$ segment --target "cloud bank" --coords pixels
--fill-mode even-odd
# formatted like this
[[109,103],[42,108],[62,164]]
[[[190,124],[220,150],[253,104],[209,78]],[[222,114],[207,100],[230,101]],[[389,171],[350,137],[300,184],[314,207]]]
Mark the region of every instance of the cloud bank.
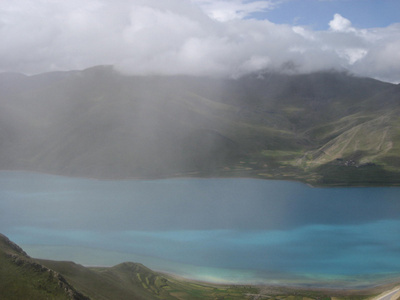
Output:
[[400,23],[383,28],[354,28],[350,20],[336,13],[328,22],[330,27],[325,31],[316,31],[309,27],[273,24],[267,20],[258,20],[250,18],[253,13],[273,9],[280,1],[208,0],[96,0],[78,1],[38,0],[33,2],[29,0],[5,0],[0,3],[0,71],[15,71],[31,74],[55,70],[79,69],[102,64],[111,64],[124,73],[141,75],[150,74],[186,74],[237,77],[253,72],[268,70],[303,73],[329,69],[347,70],[356,74],[393,82],[400,82]]

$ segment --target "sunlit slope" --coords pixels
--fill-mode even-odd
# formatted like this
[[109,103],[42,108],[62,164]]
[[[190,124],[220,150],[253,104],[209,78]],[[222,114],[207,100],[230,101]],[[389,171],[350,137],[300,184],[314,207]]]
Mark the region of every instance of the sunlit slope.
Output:
[[388,155],[391,151],[395,142],[396,136],[396,128],[392,118],[388,115],[384,115],[368,121],[355,125],[341,133],[336,137],[332,138],[328,142],[318,149],[312,152],[313,158],[310,162],[314,164],[321,164],[330,162],[334,160],[339,160],[345,158],[356,160],[360,164],[381,160]]
[[298,163],[312,170],[316,170],[319,174],[323,176],[322,181],[326,183],[355,184],[359,185],[366,184],[394,184],[399,182],[399,164],[398,160],[400,141],[399,105],[400,99],[398,86],[395,86],[366,98],[350,108],[348,114],[343,117],[321,124],[317,124],[306,131],[306,135],[310,137],[319,146],[305,153]]
[[[263,178],[288,178],[301,180],[316,184],[328,184],[320,167],[336,165],[340,172],[347,172],[340,162],[354,160],[356,166],[371,164],[390,175],[390,185],[400,181],[399,146],[399,86],[371,79],[354,77],[344,73],[324,72],[305,75],[256,74],[237,79],[225,79],[182,76],[123,76],[106,65],[81,71],[48,73],[29,77],[19,74],[0,74],[0,169],[24,169],[68,175],[104,178],[154,177],[163,176],[255,176]],[[385,184],[385,178],[375,184]],[[370,179],[367,184],[373,184],[374,179]]]

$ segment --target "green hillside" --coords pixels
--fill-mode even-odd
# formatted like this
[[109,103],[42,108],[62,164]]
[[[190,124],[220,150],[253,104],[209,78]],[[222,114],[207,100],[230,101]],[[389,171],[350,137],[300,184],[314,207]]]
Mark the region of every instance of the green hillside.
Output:
[[249,299],[247,293],[258,293],[258,288],[247,286],[229,286],[200,283],[157,273],[137,263],[123,263],[110,268],[87,268],[72,262],[53,261],[32,259],[18,246],[12,242],[5,236],[0,234],[0,300],[18,300],[25,299],[42,300],[47,299],[56,300],[60,299],[85,300],[97,300],[160,299]]
[[183,76],[123,76],[108,66],[100,66],[81,71],[47,73],[33,76],[9,73],[0,74],[0,169],[20,169],[74,176],[85,176],[108,179],[169,177],[174,176],[242,176],[281,179],[294,179],[317,185],[398,185],[400,181],[400,86],[338,72],[323,72],[304,75],[256,74],[236,79],[226,79]]
[[284,300],[351,299],[357,300],[366,299],[390,289],[397,285],[393,282],[373,288],[367,288],[359,290],[334,290],[314,289],[310,287],[260,286],[238,285],[227,285],[198,282],[166,274],[157,273],[140,264],[127,262],[111,267],[85,267],[72,262],[31,259],[21,248],[12,242],[6,236],[0,234],[0,296],[1,300],[24,299],[41,299],[108,300],[148,299],[179,299],[183,300],[202,299],[274,299]]
[[85,300],[89,299],[78,292],[68,283],[62,275],[38,263],[32,259],[18,246],[12,242],[4,235],[0,234],[0,298],[3,300],[10,300],[31,299],[35,300],[50,299],[62,299]]
[[153,271],[140,264],[127,262],[109,268],[99,267],[86,268],[71,262],[62,262],[38,260],[43,264],[61,273],[80,291],[87,295],[92,299],[108,299],[113,300],[136,299],[248,299],[247,293],[258,294],[258,288],[247,286],[238,286],[216,285],[192,281],[167,275],[160,274]]

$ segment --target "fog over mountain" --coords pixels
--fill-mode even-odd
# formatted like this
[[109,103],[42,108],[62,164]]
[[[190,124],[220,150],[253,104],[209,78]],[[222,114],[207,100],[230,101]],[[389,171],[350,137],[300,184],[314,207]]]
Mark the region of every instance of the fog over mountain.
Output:
[[[318,30],[309,25],[274,23],[268,20],[268,13],[291,1],[197,0],[124,0],[52,1],[5,0],[0,2],[0,169],[23,169],[69,175],[114,178],[169,176],[255,176],[263,178],[288,178],[323,184],[397,184],[399,167],[398,158],[398,119],[400,64],[400,23],[388,23],[387,27],[361,28],[339,13],[334,13],[326,20],[327,28]],[[312,0],[309,5],[323,2]]]
[[20,169],[67,175],[112,178],[189,176],[247,176],[265,178],[291,178],[317,184],[396,184],[400,183],[399,168],[399,86],[367,78],[361,78],[338,72],[322,72],[305,75],[287,75],[276,73],[257,73],[233,79],[187,76],[123,76],[111,66],[100,66],[80,71],[54,72],[31,76],[14,73],[0,73],[0,169]]
[[328,30],[315,30],[310,26],[278,24],[252,17],[254,13],[271,10],[280,5],[282,1],[260,1],[154,0],[107,1],[103,0],[75,1],[56,1],[44,0],[36,1],[16,0],[0,2],[0,71],[13,71],[31,74],[60,70],[82,69],[97,65],[112,64],[117,70],[130,75],[204,75],[216,77],[231,77],[235,78],[261,70],[280,71],[287,73],[306,73],[331,69],[346,70],[356,74],[396,83],[400,82],[400,27],[399,23],[380,28],[357,28],[351,21],[339,14],[332,14]]

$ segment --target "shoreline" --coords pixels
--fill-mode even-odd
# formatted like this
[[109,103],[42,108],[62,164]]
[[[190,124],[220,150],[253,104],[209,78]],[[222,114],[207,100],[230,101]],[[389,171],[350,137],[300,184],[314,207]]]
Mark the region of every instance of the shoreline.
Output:
[[[325,284],[324,283],[311,280],[308,283],[302,282],[300,278],[298,283],[283,280],[278,280],[274,283],[264,282],[266,283],[236,282],[226,282],[210,281],[187,277],[176,273],[153,269],[152,270],[160,274],[174,278],[178,280],[184,280],[184,281],[200,283],[209,285],[224,286],[231,285],[238,286],[267,287],[283,288],[297,290],[329,291],[337,293],[340,292],[365,292],[369,293],[372,291],[379,290],[386,291],[389,287],[394,289],[398,287],[400,288],[400,273],[394,277],[390,278],[385,277],[380,279],[378,283],[376,282],[366,283],[359,285],[352,285],[346,286],[342,285],[328,284],[328,280],[324,280]],[[346,279],[342,279],[342,281],[350,280],[357,277],[346,276]]]
[[[252,287],[260,290],[260,295],[264,295],[279,294],[287,294],[303,292],[311,292],[339,296],[367,296],[372,297],[371,300],[379,300],[381,295],[385,295],[395,290],[400,289],[400,272],[396,277],[383,279],[378,283],[372,283],[361,286],[335,286],[321,285],[310,283],[290,283],[283,280],[278,283],[271,283],[267,282],[263,283],[237,282],[229,282],[229,280],[222,282],[198,279],[168,271],[157,270],[157,268],[149,268],[152,271],[166,277],[167,279],[207,286],[223,288],[228,287]],[[91,269],[109,269],[125,263],[132,263],[130,262],[121,262],[112,266],[90,266],[83,264],[82,266]],[[139,264],[148,269],[148,267],[140,262],[132,262],[135,264]],[[53,261],[63,262],[63,260],[48,260]],[[395,295],[400,294],[399,290]],[[37,259],[40,260],[47,260],[49,259]],[[347,280],[351,279],[349,276]]]
[[[254,270],[232,269],[217,268],[197,266],[145,255],[130,253],[87,247],[45,245],[35,244],[37,245],[20,244],[31,257],[41,260],[62,261],[70,261],[88,268],[112,268],[118,265],[128,262],[132,262],[143,265],[155,272],[169,276],[181,280],[206,284],[228,286],[226,285],[266,286],[283,287],[293,289],[345,291],[357,290],[361,291],[385,288],[389,286],[400,283],[400,273],[346,275],[285,273],[266,272],[254,276]],[[68,248],[68,255],[60,255],[60,248]],[[111,262],[106,259],[112,258]],[[79,256],[74,255],[79,252]],[[88,260],[84,258],[92,257]],[[95,256],[95,260],[91,259]]]
[[265,178],[255,175],[243,176],[245,175],[238,174],[238,176],[220,176],[208,175],[198,176],[197,172],[192,172],[176,174],[152,176],[117,177],[113,178],[71,175],[41,171],[20,169],[0,169],[0,172],[30,173],[71,178],[92,180],[95,181],[148,181],[158,180],[179,179],[248,179],[266,181],[282,181],[293,182],[303,184],[311,188],[399,188],[400,184],[374,185],[376,184],[354,185],[328,184],[320,184],[314,185],[306,181],[298,180],[291,178]]

